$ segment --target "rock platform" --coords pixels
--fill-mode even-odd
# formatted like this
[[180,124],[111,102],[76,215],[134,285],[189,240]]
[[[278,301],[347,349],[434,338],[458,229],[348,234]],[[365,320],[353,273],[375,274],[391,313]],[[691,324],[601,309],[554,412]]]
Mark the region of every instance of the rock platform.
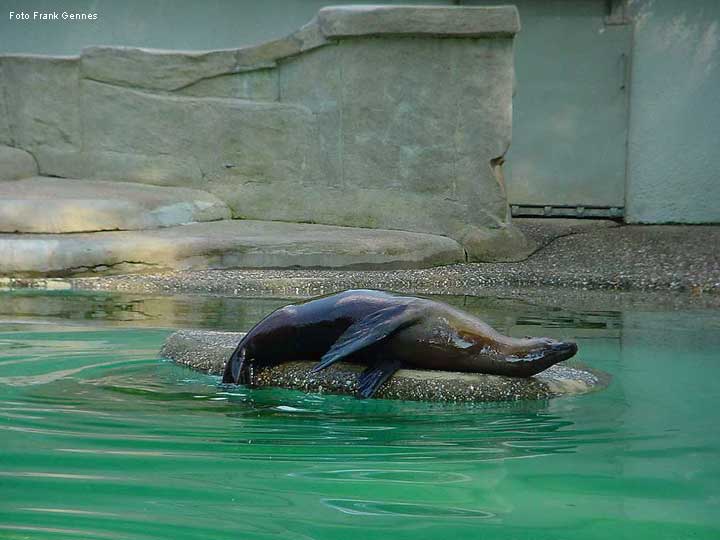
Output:
[[[378,390],[374,398],[439,402],[485,402],[539,399],[582,394],[604,388],[609,382],[609,375],[578,365],[572,365],[566,362],[552,367],[536,376],[526,379],[471,373],[401,369]],[[310,392],[354,395],[357,387],[357,380],[364,367],[341,362],[318,373],[310,373],[315,362],[289,362],[272,367],[256,369],[252,375],[251,385],[255,387],[279,387]],[[160,352],[161,356],[203,372],[221,375],[226,360],[242,337],[243,333],[191,330],[180,330],[169,336]]]
[[339,268],[391,269],[427,267],[464,261],[464,250],[453,240],[442,236],[398,231],[246,220],[226,220],[208,223],[197,223],[149,230],[59,234],[0,234],[0,276],[25,277],[47,276],[59,277],[151,271],[245,268]]
[[0,181],[13,180],[35,176],[38,172],[37,164],[33,156],[29,153],[23,150],[0,144]]
[[25,151],[0,145],[0,277],[19,278],[58,277],[116,274],[134,272],[247,268],[312,268],[379,269],[423,268],[466,261],[465,251],[458,242],[445,236],[417,232],[232,218],[231,208],[214,194],[200,189],[106,180],[39,176],[33,157]]
[[81,179],[65,179],[36,176],[12,181],[0,182],[0,233],[66,233],[152,229],[189,223],[231,219],[231,212],[228,206],[215,196],[205,191],[181,187],[162,187],[137,183]]

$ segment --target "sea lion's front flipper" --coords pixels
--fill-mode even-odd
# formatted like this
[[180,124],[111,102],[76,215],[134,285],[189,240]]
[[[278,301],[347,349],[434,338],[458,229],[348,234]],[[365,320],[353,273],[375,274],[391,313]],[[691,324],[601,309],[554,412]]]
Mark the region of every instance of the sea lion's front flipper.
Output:
[[338,361],[366,348],[379,343],[399,331],[418,322],[421,316],[420,311],[412,305],[403,304],[390,306],[379,310],[357,321],[346,330],[323,356],[318,364],[313,368],[313,372],[319,371]]
[[360,376],[358,380],[358,387],[357,391],[358,397],[367,399],[373,396],[379,387],[401,367],[401,362],[394,359],[383,359],[365,370]]

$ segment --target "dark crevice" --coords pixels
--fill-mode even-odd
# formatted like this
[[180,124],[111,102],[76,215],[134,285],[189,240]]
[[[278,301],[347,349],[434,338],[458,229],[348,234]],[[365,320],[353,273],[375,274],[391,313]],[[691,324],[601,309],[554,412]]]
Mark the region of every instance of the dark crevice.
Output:
[[573,230],[567,232],[558,234],[558,235],[551,238],[545,242],[539,242],[537,248],[530,253],[524,258],[513,262],[523,262],[527,261],[534,256],[544,250],[558,240],[564,238],[576,235],[589,234],[596,231],[592,230],[571,231]]

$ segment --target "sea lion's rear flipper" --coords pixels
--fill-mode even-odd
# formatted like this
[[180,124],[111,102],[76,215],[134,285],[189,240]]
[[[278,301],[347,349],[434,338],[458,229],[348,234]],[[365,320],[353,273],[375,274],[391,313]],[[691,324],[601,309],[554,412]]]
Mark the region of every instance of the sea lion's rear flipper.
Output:
[[246,353],[244,338],[238,345],[227,362],[226,365],[222,381],[223,383],[242,384],[250,383],[247,376]]
[[367,368],[360,376],[358,380],[358,387],[357,391],[358,397],[367,399],[373,396],[379,387],[401,367],[400,361],[393,359],[383,359],[372,366]]
[[421,314],[419,310],[410,304],[403,304],[390,306],[379,310],[357,321],[346,330],[323,356],[318,364],[313,368],[312,372],[317,372],[344,358],[383,341],[397,332],[414,324],[420,320]]

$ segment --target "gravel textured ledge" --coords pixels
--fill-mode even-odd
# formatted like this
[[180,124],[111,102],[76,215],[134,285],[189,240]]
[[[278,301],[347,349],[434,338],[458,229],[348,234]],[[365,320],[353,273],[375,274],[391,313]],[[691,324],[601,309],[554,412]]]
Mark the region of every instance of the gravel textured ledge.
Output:
[[289,270],[234,270],[174,273],[147,275],[142,274],[71,280],[74,288],[105,290],[187,292],[197,292],[221,294],[245,294],[314,295],[350,288],[378,288],[401,291],[421,291],[434,294],[474,294],[492,287],[556,287],[589,290],[677,291],[698,294],[720,292],[720,226],[616,226],[613,222],[593,220],[526,220],[514,220],[526,235],[538,243],[540,249],[524,261],[513,263],[488,263],[458,264],[421,270],[377,271]]
[[188,271],[78,278],[64,280],[0,278],[0,287],[11,288],[29,287],[116,291],[139,293],[192,293],[243,296],[307,297],[352,288],[374,288],[414,294],[484,295],[491,291],[510,291],[541,288],[552,291],[548,298],[556,297],[559,293],[587,296],[588,291],[628,292],[678,295],[684,298],[672,298],[673,303],[698,302],[716,305],[720,295],[720,225],[677,226],[621,226],[605,220],[537,219],[516,219],[515,223],[529,238],[538,244],[539,249],[526,260],[513,263],[467,263],[416,270],[370,271],[344,270],[295,269]]
[[[480,402],[543,399],[560,396],[581,394],[604,388],[609,383],[609,375],[581,366],[559,364],[531,378],[525,379],[479,374],[421,370],[400,370],[378,390],[375,398],[439,402]],[[310,370],[315,362],[288,362],[274,367],[255,370],[252,380],[252,387],[278,387],[313,392],[339,394],[355,394],[358,376],[364,367],[345,363],[339,363],[319,373],[311,374]],[[160,352],[161,356],[198,370],[214,374],[222,373],[225,361],[242,337],[242,333],[190,330],[181,330],[169,336]]]

